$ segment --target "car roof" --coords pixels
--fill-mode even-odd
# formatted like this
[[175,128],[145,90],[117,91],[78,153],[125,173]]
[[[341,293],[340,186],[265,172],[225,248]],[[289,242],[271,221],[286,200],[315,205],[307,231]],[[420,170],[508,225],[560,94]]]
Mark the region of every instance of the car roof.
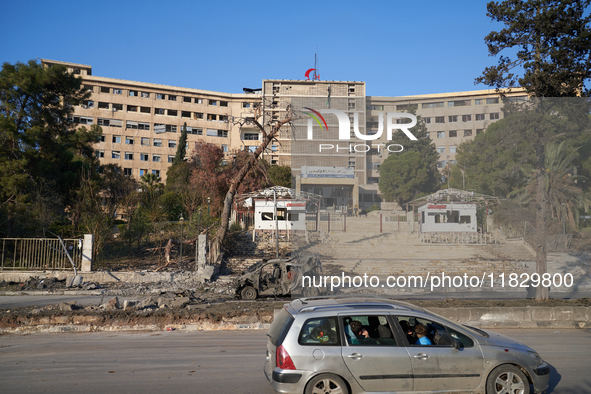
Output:
[[318,297],[298,298],[285,306],[292,310],[295,314],[319,311],[328,311],[349,312],[373,309],[425,312],[425,310],[409,303],[379,296],[363,295],[351,295],[347,296],[330,296]]

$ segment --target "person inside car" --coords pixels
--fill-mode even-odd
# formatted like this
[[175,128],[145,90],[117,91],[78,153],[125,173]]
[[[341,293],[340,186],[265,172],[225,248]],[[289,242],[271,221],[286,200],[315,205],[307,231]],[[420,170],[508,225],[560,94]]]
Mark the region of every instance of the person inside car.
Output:
[[415,332],[418,338],[418,339],[415,344],[422,345],[432,345],[432,343],[430,339],[426,336],[427,334],[427,328],[422,324],[417,324],[415,327]]

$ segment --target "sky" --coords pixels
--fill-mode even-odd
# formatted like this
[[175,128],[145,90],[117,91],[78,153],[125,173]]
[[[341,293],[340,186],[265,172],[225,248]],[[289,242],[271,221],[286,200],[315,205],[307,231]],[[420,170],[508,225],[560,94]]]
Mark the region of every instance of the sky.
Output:
[[0,62],[16,63],[42,58],[91,65],[96,76],[240,94],[243,87],[260,88],[264,79],[305,79],[305,70],[314,67],[315,54],[318,53],[318,72],[322,80],[365,81],[367,96],[398,96],[465,91],[488,88],[473,83],[486,67],[496,64],[497,59],[488,55],[484,39],[487,34],[503,27],[486,16],[486,0],[430,1],[284,1],[130,1],[126,0],[93,2],[10,0],[2,0],[3,19],[0,25]]

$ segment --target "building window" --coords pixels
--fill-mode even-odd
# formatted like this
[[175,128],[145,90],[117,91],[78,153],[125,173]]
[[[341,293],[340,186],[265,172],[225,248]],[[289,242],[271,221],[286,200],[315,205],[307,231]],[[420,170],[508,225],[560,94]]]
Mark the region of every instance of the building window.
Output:
[[100,93],[110,93],[110,88],[108,87],[101,86],[100,89]]
[[432,102],[430,103],[424,103],[422,104],[422,108],[437,108],[444,107],[444,102]]
[[490,120],[498,120],[499,118],[499,113],[490,113]]
[[168,147],[171,148],[176,148],[177,146],[177,141],[175,140],[168,140]]
[[169,95],[168,98],[169,101],[177,101],[177,96],[175,95]]
[[125,144],[132,145],[134,144],[134,138],[132,137],[126,137],[125,140]]
[[169,163],[173,163],[174,161],[175,156],[171,155],[168,155],[167,162]]
[[259,140],[259,133],[245,133],[244,136],[243,140]]
[[437,166],[438,169],[442,169],[445,168],[445,167],[447,163],[446,161],[438,161]]
[[133,160],[133,153],[131,152],[125,152],[125,160]]
[[122,94],[122,90],[120,89],[113,89],[113,94],[117,94],[120,95]]
[[226,101],[220,101],[219,104],[220,107],[228,107],[228,102]]
[[278,148],[278,146],[276,145],[271,145],[271,151],[273,152],[277,152]]
[[445,138],[445,131],[440,131],[438,132],[437,133],[437,138]]
[[425,124],[430,124],[431,122],[431,117],[426,117],[422,118]]
[[457,137],[457,130],[450,130],[449,133],[449,137]]
[[121,104],[113,103],[112,106],[112,110],[115,111],[122,111],[123,109],[123,105]]
[[141,137],[141,145],[148,146],[150,145],[150,139],[146,137]]
[[98,108],[101,109],[109,109],[109,103],[103,102],[99,102],[98,104]]
[[437,116],[439,117],[435,117],[435,123],[445,123],[444,116]]
[[367,105],[367,109],[369,110],[382,111],[384,110],[384,106],[382,105]]
[[183,102],[187,103],[191,103],[192,101],[191,97],[188,97],[184,96],[183,98]]
[[140,161],[148,161],[149,159],[149,155],[145,153],[140,153]]
[[208,104],[212,106],[217,106],[218,104],[217,100],[208,100]]
[[138,95],[138,91],[134,90],[129,90],[128,95],[131,97],[137,97]]
[[104,158],[105,154],[104,156],[104,150],[96,150],[95,152],[95,156],[98,158]]
[[131,105],[127,105],[127,112],[136,112],[138,111],[138,107],[136,106]]
[[203,134],[203,130],[201,128],[197,128],[193,127],[191,129],[187,128],[187,132],[188,134],[201,135]]
[[153,174],[159,177],[160,175],[160,170],[152,170],[152,174]]
[[146,175],[145,174],[149,171],[146,169],[140,169],[140,176]]
[[165,127],[165,131],[168,132],[176,133],[177,131],[177,126],[175,125],[166,125]]
[[464,130],[463,135],[465,137],[472,136],[472,130]]
[[480,134],[480,133],[484,132],[484,129],[476,129],[476,135]]
[[204,115],[205,114],[196,112],[193,114],[193,118],[196,119],[203,119]]
[[120,151],[112,151],[112,159],[120,159]]
[[156,95],[156,99],[160,100],[164,100],[165,99],[165,95],[163,94],[157,93]]
[[153,146],[157,147],[161,147],[162,145],[162,140],[160,139],[154,139],[153,142]]
[[448,121],[451,123],[457,122],[458,120],[458,116],[456,115],[452,115],[454,116],[448,116]]
[[449,101],[448,103],[448,107],[454,107],[465,106],[469,106],[471,105],[471,101],[469,100],[461,100],[457,101]]
[[86,85],[85,83],[84,88],[84,89],[88,91],[93,92],[94,88],[93,90],[93,85]]
[[178,115],[178,111],[177,110],[173,110],[169,109],[167,111],[168,116],[174,116],[176,117]]
[[127,176],[132,176],[132,168],[124,168],[124,175]]
[[112,138],[112,143],[121,143],[121,136],[113,135]]
[[140,107],[140,111],[141,113],[145,113],[149,114],[151,111],[150,107]]
[[217,121],[218,117],[217,119],[217,114],[208,114],[207,116],[207,120],[210,121]]
[[475,120],[478,121],[484,121],[485,119],[485,114],[476,114],[475,116]]
[[483,99],[475,99],[475,105],[482,105],[483,103]]
[[243,108],[251,108],[251,103],[247,102],[243,102],[242,105]]
[[499,102],[499,98],[490,98],[486,99],[486,104],[498,104]]
[[449,153],[453,153],[455,154],[457,150],[457,146],[449,146]]
[[98,142],[104,143],[105,141],[105,136],[104,134],[100,136],[100,141]]
[[438,146],[437,149],[437,153],[441,154],[444,153],[445,153],[445,146]]
[[165,114],[165,110],[161,108],[154,108],[154,114],[159,115],[163,115]]
[[141,92],[141,97],[144,98],[148,98],[150,97],[150,93],[146,92]]
[[228,145],[221,145],[222,151],[225,153],[229,152],[228,151]]
[[462,115],[462,122],[470,122],[471,120],[471,115]]
[[150,124],[148,123],[138,122],[138,129],[143,130],[150,130]]
[[191,118],[191,112],[189,111],[181,111],[181,117],[186,118]]
[[160,162],[161,160],[161,156],[159,155],[153,154],[152,161],[155,162]]
[[195,104],[203,104],[203,99],[201,98],[195,98],[194,100]]

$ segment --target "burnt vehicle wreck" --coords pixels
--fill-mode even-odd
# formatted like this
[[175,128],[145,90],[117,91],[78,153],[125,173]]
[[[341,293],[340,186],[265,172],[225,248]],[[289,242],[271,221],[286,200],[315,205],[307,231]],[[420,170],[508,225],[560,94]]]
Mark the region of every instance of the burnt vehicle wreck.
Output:
[[322,268],[318,255],[308,252],[302,252],[289,258],[280,258],[268,260],[263,260],[255,264],[241,274],[234,282],[237,296],[245,300],[253,300],[260,296],[282,296],[301,295],[309,297],[319,295],[323,289],[310,286],[302,286],[302,276],[315,277],[320,277],[322,273]]

